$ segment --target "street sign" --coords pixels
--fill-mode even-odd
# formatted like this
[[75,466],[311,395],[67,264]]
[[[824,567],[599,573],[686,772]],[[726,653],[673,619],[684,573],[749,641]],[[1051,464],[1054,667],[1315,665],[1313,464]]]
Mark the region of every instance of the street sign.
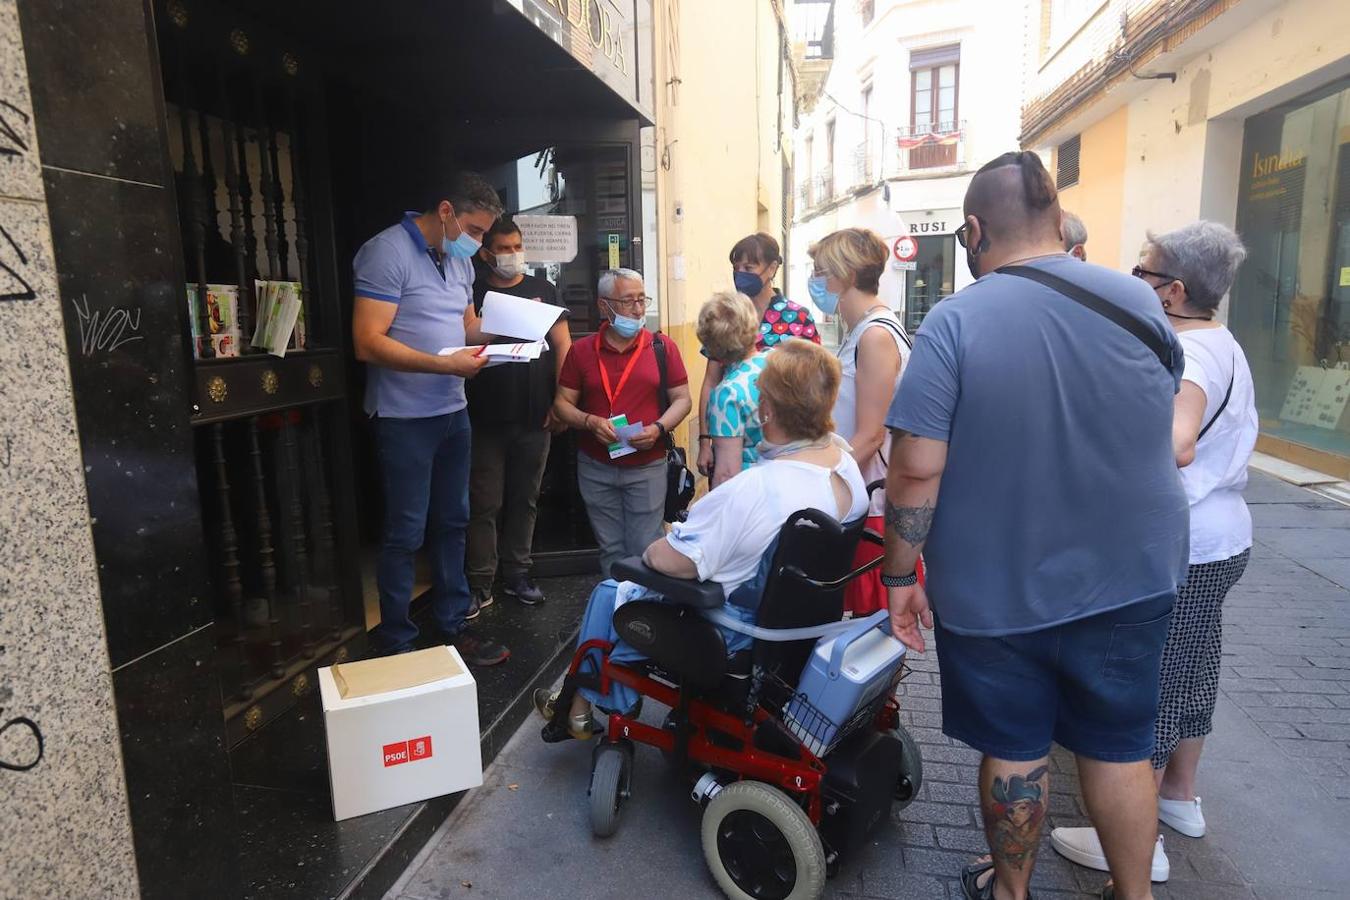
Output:
[[608,238],[609,269],[618,269],[620,266],[620,236],[617,234],[610,234]]
[[893,254],[897,260],[903,263],[911,263],[916,260],[918,252],[918,245],[916,240],[912,237],[908,235],[902,235],[896,239],[893,245]]

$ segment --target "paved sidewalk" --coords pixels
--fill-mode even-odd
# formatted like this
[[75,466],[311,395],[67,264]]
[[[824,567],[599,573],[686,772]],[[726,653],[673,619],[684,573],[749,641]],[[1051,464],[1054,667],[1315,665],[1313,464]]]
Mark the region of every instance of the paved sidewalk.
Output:
[[[1248,494],[1256,524],[1256,544],[1248,571],[1226,603],[1224,668],[1216,722],[1200,775],[1210,835],[1197,841],[1164,829],[1173,873],[1168,884],[1155,886],[1155,897],[1295,900],[1345,897],[1346,823],[1350,818],[1350,508],[1318,494],[1254,473]],[[551,747],[540,743],[536,720],[520,729],[490,769],[484,787],[470,794],[389,895],[390,900],[449,898],[643,897],[720,898],[703,863],[698,836],[699,811],[654,751],[639,749],[633,795],[616,836],[603,842],[590,836],[586,804],[590,751],[582,746]],[[914,900],[961,897],[954,875],[974,854],[985,852],[974,788],[978,755],[941,735],[936,660],[913,657],[915,671],[902,688],[904,715],[924,752],[925,782],[921,798],[905,810],[831,881],[826,896]],[[1052,851],[1046,839],[1032,884],[1038,900],[1095,897],[1106,876],[1070,865]],[[1071,758],[1054,757],[1049,825],[1086,824]]]

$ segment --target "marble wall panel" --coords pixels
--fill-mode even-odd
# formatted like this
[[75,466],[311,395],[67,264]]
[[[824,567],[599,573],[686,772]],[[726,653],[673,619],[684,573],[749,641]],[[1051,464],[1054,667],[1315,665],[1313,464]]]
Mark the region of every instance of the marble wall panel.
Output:
[[23,49],[14,0],[0,0],[0,146],[17,152],[0,153],[0,417],[0,895],[12,887],[34,897],[89,896],[132,899],[139,892],[108,657],[48,220],[27,102]]

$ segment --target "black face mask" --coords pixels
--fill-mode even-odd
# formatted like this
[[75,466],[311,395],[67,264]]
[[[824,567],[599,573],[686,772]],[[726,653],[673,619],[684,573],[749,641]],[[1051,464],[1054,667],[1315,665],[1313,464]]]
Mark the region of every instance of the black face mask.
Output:
[[972,277],[978,280],[981,274],[978,268],[978,261],[977,254],[973,253],[970,248],[965,248],[965,253],[967,265]]

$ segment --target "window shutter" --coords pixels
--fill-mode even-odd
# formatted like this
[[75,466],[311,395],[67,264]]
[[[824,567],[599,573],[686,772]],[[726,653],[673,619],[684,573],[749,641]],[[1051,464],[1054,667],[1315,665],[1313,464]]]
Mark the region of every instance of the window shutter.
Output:
[[1063,189],[1079,183],[1080,167],[1079,169],[1081,135],[1076,135],[1058,146],[1056,154],[1056,189]]
[[960,59],[960,44],[948,46],[911,50],[909,66],[911,70],[927,68],[958,63]]

